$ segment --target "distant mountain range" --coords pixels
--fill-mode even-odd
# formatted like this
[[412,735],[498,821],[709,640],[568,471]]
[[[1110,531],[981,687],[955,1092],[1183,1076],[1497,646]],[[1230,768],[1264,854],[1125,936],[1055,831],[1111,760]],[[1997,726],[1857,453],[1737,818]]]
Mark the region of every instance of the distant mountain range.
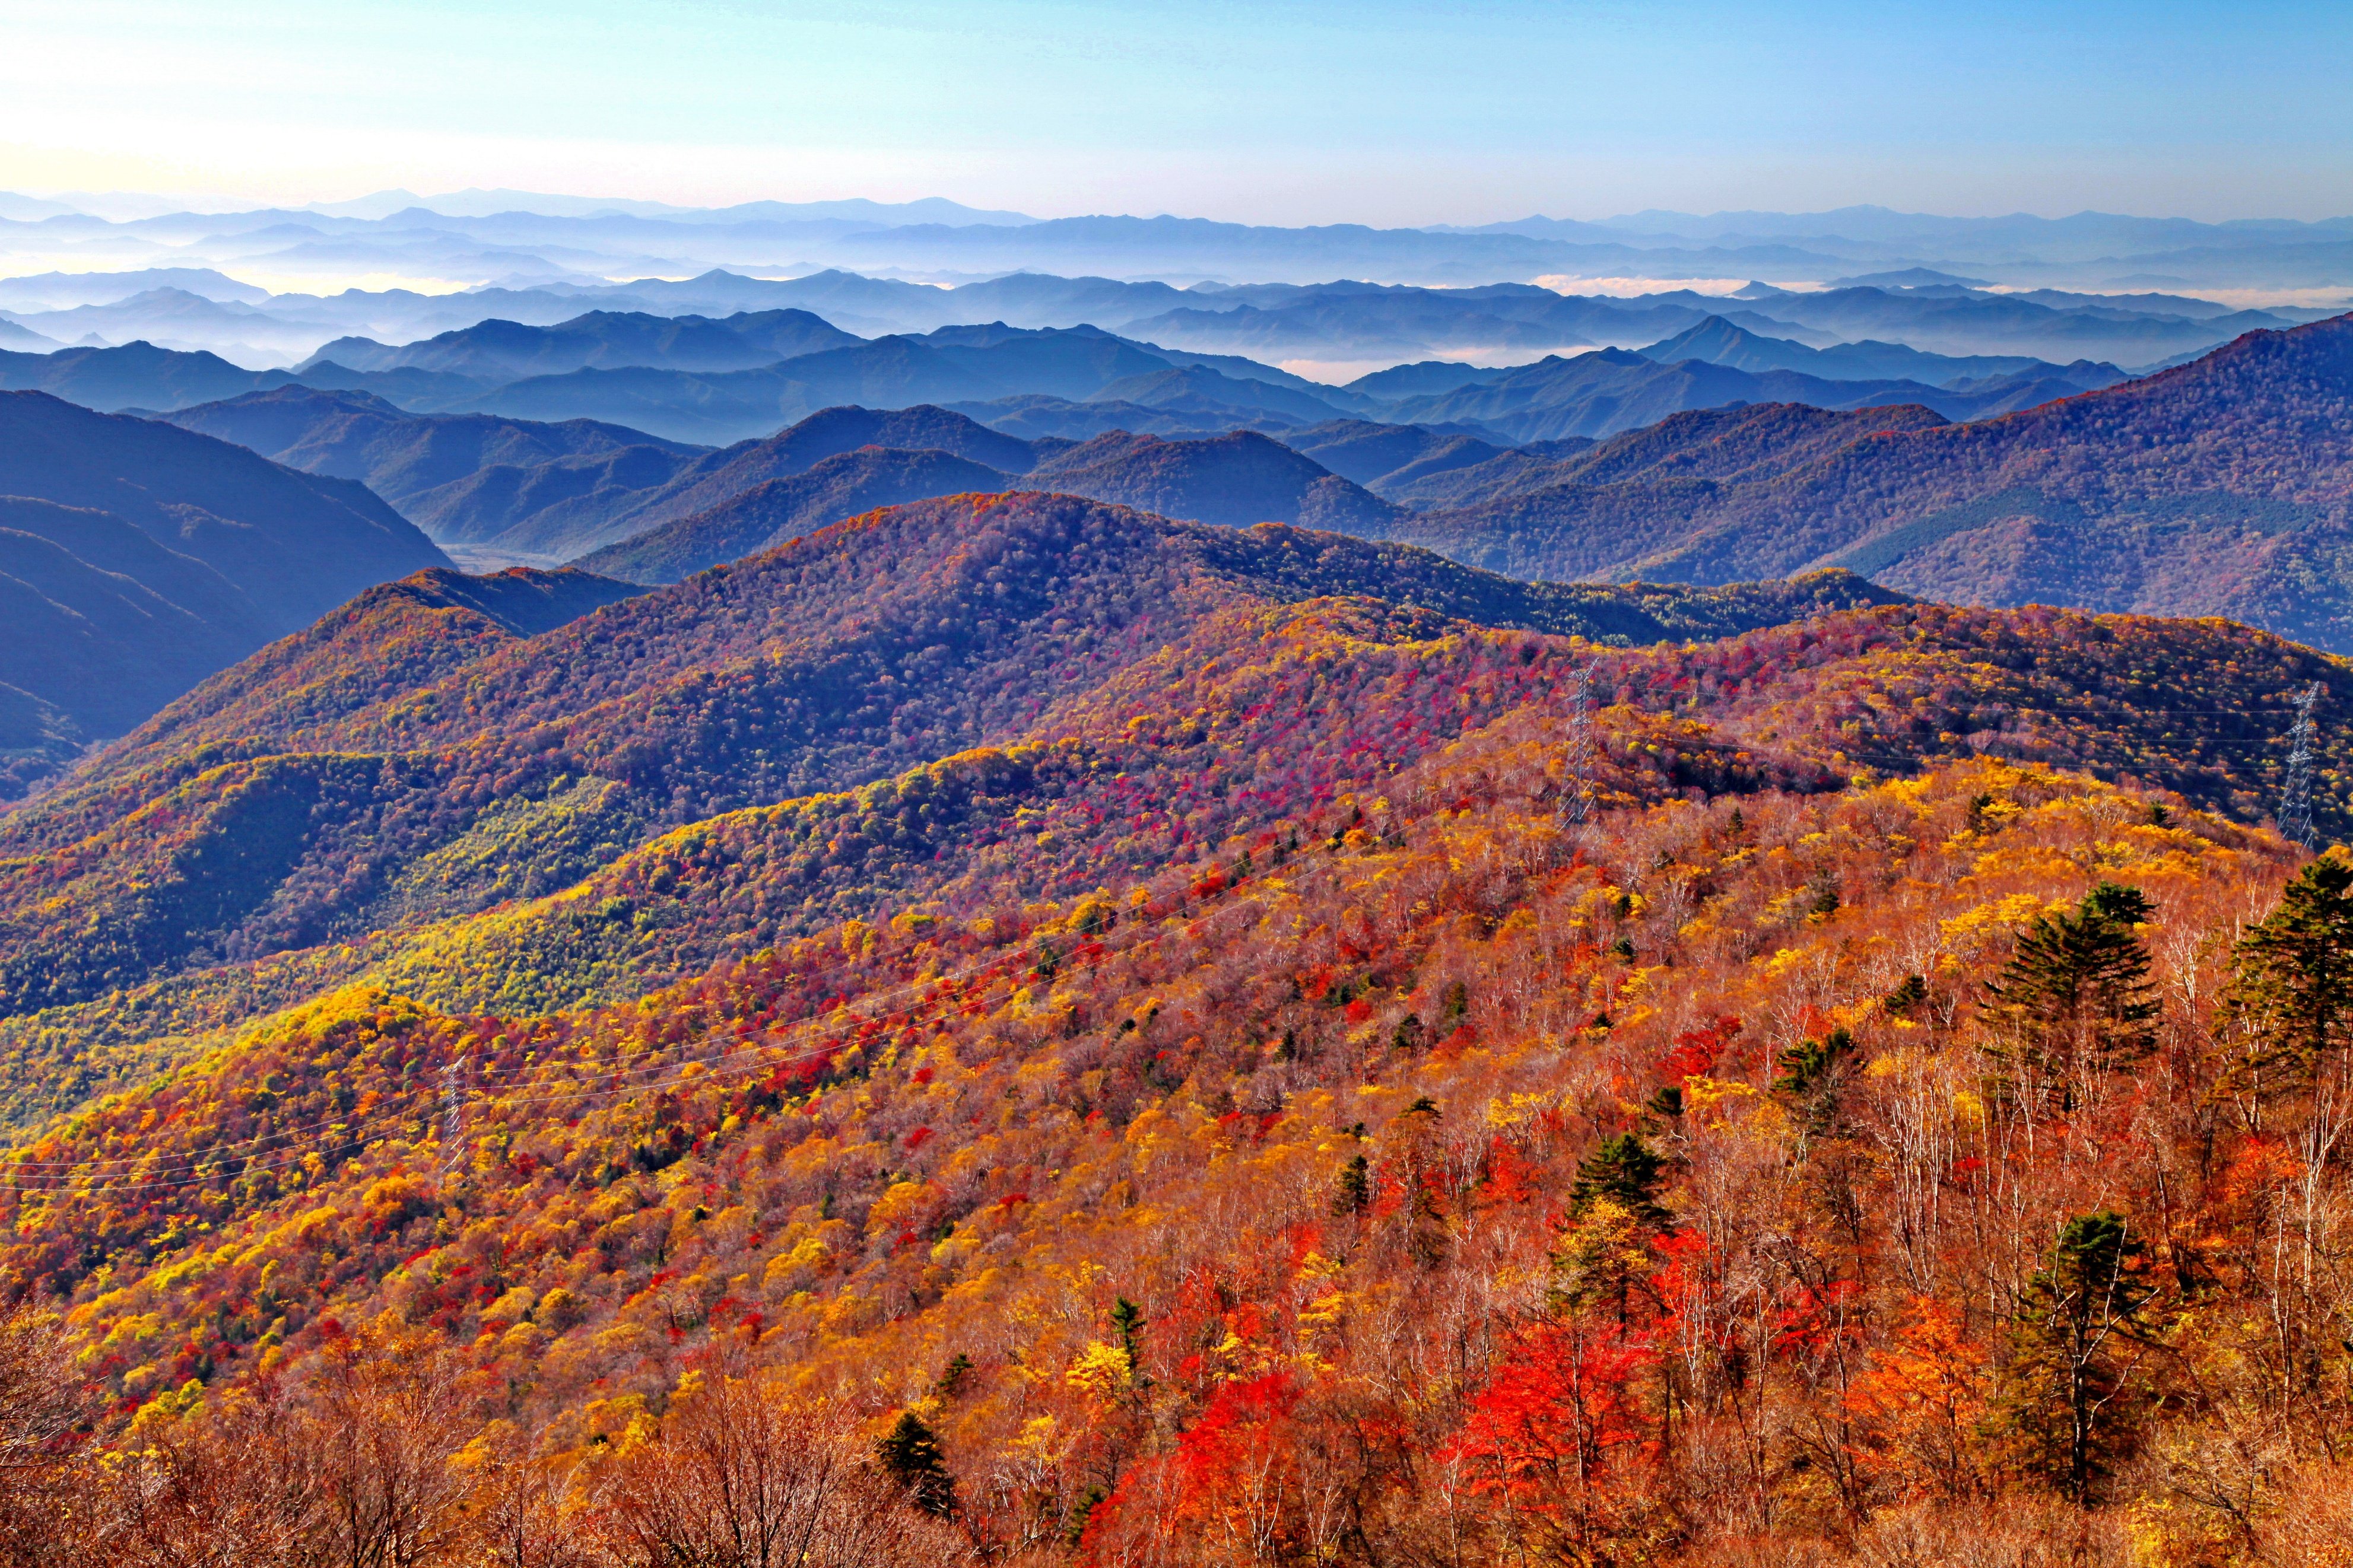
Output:
[[739,312],[721,321],[695,315],[667,317],[631,312],[591,311],[548,328],[494,319],[396,348],[364,338],[335,339],[311,355],[310,363],[331,363],[367,373],[407,368],[460,375],[492,384],[586,369],[653,366],[691,371],[748,370],[824,350],[853,346],[863,341],[802,310]]
[[1408,398],[1390,406],[1393,417],[1408,423],[1471,425],[1497,433],[1513,444],[1577,437],[1597,438],[1652,423],[1685,410],[1773,402],[1844,410],[1915,404],[1955,419],[1980,418],[2044,403],[2121,378],[2094,370],[2080,379],[2063,370],[2046,374],[2024,372],[1976,384],[1968,390],[1946,389],[1909,381],[1831,380],[1790,370],[1749,371],[1692,358],[1666,364],[1646,353],[1604,349],[1567,360],[1556,356],[1439,395]]
[[0,355],[0,386],[49,391],[100,409],[174,409],[293,385],[365,392],[411,414],[480,413],[541,424],[588,419],[645,432],[664,441],[714,445],[763,436],[827,406],[949,405],[1025,436],[1088,439],[1114,428],[1199,436],[1239,426],[1283,431],[1346,417],[1466,426],[1504,444],[1613,433],[1687,408],[1776,400],[1845,408],[1913,401],[1960,420],[2013,410],[2122,379],[2116,365],[2085,360],[2060,365],[2022,356],[1943,356],[1873,340],[1820,350],[1708,314],[1639,351],[1602,350],[1501,370],[1430,361],[1335,386],[1240,356],[1175,349],[1090,328],[1026,329],[994,323],[860,340],[803,310],[778,310],[709,319],[595,310],[547,327],[490,321],[405,346],[342,339],[294,371],[245,371],[216,356],[140,345]]
[[1868,381],[1909,381],[1948,389],[1964,389],[2007,378],[2030,377],[2069,381],[2073,390],[2090,390],[2127,378],[2125,371],[2107,363],[2081,360],[2061,367],[2024,355],[1942,355],[1902,344],[1872,341],[1841,342],[1825,348],[1760,335],[1720,316],[1712,316],[1670,339],[1641,350],[1644,356],[1667,364],[1690,360],[1750,372],[1793,371],[1829,380]]
[[[318,357],[295,371],[245,371],[213,354],[173,352],[144,343],[44,354],[0,353],[0,388],[47,391],[101,409],[171,412],[248,393],[299,386],[363,392],[412,414],[479,413],[536,422],[601,419],[669,440],[717,444],[764,436],[819,409],[849,403],[878,407],[1043,398],[1164,407],[1208,430],[1251,423],[1309,424],[1377,406],[1360,395],[1245,359],[1164,349],[1088,328],[1030,331],[993,324],[862,341],[799,311],[774,311],[714,321],[596,311],[548,328],[491,321],[418,344],[394,346],[353,339],[335,348],[368,369]],[[749,360],[753,368],[712,368]]]
[[495,320],[546,327],[592,312],[712,319],[797,309],[858,336],[923,335],[943,327],[995,321],[1031,329],[1094,326],[1170,348],[1345,365],[1475,356],[1494,363],[1598,346],[1637,347],[1675,335],[1714,313],[1756,333],[1820,347],[1866,338],[1951,356],[2033,357],[2062,364],[2086,358],[2137,369],[2217,345],[2241,331],[2293,325],[2331,311],[2301,306],[2247,310],[2176,292],[2084,293],[2047,288],[2003,292],[1952,282],[1929,268],[1871,275],[1879,280],[1808,291],[1754,282],[1728,295],[1667,286],[1632,297],[1577,294],[1569,281],[1486,281],[1445,288],[1344,281],[1190,284],[1021,271],[944,288],[831,268],[778,279],[717,268],[689,279],[506,280],[455,294],[397,289],[270,295],[209,268],[174,266],[142,271],[0,279],[0,328],[36,339],[15,347],[103,346],[143,340],[169,348],[213,351],[242,364],[290,366],[335,342],[333,356],[357,369],[365,348],[341,340],[404,346]]
[[1345,224],[1301,228],[1110,215],[1039,219],[942,201],[754,202],[717,208],[508,191],[465,191],[425,197],[396,190],[338,204],[225,213],[190,213],[155,197],[36,199],[0,194],[0,243],[55,252],[60,242],[103,247],[111,255],[204,266],[266,258],[272,272],[409,272],[490,283],[533,270],[550,278],[655,276],[684,261],[693,265],[865,265],[900,270],[1034,270],[1272,279],[1345,276],[1390,282],[1486,281],[1546,272],[1599,277],[1768,277],[1786,282],[1924,273],[1993,280],[2009,286],[2148,287],[2138,279],[2163,276],[2194,287],[2246,286],[2255,275],[2285,287],[2340,285],[2353,220],[2211,223],[2087,213],[2063,218],[1949,218],[1861,206],[1818,214],[1645,212],[1590,222],[1536,216],[1483,225],[1381,229]]
[[[1389,402],[1352,392],[1370,418],[1291,386],[1162,362],[1144,378],[1123,374],[1151,349],[1107,335],[990,329],[821,352],[806,360],[900,373],[902,396],[991,367],[1100,395],[1091,402],[1048,394],[898,410],[840,406],[719,451],[641,437],[612,423],[406,415],[364,395],[279,389],[172,416],[290,462],[369,481],[470,560],[559,562],[596,552],[596,569],[641,581],[667,580],[869,509],[963,488],[1053,489],[1212,521],[1277,521],[1411,539],[1524,576],[1756,577],[1831,561],[1922,592],[2008,603],[2035,598],[2182,613],[2218,607],[2333,647],[2353,640],[2335,604],[2335,571],[2310,557],[2332,535],[2327,478],[2314,499],[2226,477],[2215,431],[2242,427],[2285,450],[2284,431],[2353,390],[2306,348],[2353,329],[2351,319],[2242,341],[2182,371],[2083,396],[2116,373],[2094,363],[1957,379],[1952,386],[1851,381],[1656,355],[1708,353],[1753,364],[1805,363],[1817,350],[1715,322],[1639,353],[1613,349],[1502,371],[1422,365],[1409,385],[1463,384]],[[2165,464],[2130,456],[2142,435],[2080,441],[2081,495],[1954,477],[1939,454],[2029,439],[2020,432],[2078,428],[2088,409],[2122,410],[2187,376],[2218,409],[2211,419],[2169,412]],[[1956,513],[1927,532],[1972,535],[1967,546],[1875,538],[1879,523],[1941,514],[1958,503],[2000,514]],[[2228,374],[2227,366],[2279,353],[2316,365],[2306,386]],[[2037,518],[2042,533],[1996,547],[1983,522]],[[2130,525],[2069,543],[2063,529],[2108,516]],[[2318,573],[2319,590],[2292,595],[2269,574]],[[2333,475],[2326,441],[2294,460]],[[1307,467],[1276,484],[1270,478],[1286,450]],[[814,381],[791,360],[759,375]],[[1162,431],[1119,425],[1137,413],[1170,421]],[[1872,501],[1820,490],[1828,474]],[[2000,372],[2000,361],[1932,367]],[[1970,460],[2005,477],[2017,461]],[[667,530],[635,552],[624,541]]]
[[1273,521],[1377,535],[1402,512],[1285,446],[1244,429],[1177,441],[1118,430],[1079,446],[1061,438],[1020,439],[936,405],[882,411],[839,405],[810,416],[775,436],[715,450],[646,441],[629,431],[585,420],[555,425],[481,416],[405,416],[372,395],[284,387],[167,416],[173,422],[247,444],[279,460],[368,482],[451,549],[509,559],[568,560],[636,581],[667,581],[880,506],[966,489],[1039,489],[1084,495],[1187,518],[1236,525]]

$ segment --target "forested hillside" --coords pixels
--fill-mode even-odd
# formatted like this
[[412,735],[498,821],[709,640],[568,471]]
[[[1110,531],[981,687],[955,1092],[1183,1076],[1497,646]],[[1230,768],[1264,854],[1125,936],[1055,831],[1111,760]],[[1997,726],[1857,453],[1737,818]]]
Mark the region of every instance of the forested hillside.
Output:
[[[177,701],[58,792],[0,823],[0,1004],[9,1010],[87,1002],[163,973],[366,933],[434,852],[526,858],[533,892],[573,880],[652,832],[723,811],[863,783],[985,742],[1008,741],[1223,608],[1383,588],[1430,613],[1627,639],[1729,631],[1886,596],[1852,577],[1701,592],[1524,585],[1412,551],[1273,528],[1243,531],[1187,524],[1065,497],[955,498],[888,511],[522,639],[432,584],[385,587]],[[511,890],[498,871],[454,883],[428,913],[467,913]],[[586,775],[617,784],[588,812],[565,789]],[[566,602],[582,608],[622,586],[576,578]]]
[[672,583],[866,511],[947,494],[1003,489],[1008,475],[938,449],[912,450],[867,447],[823,458],[803,473],[754,485],[708,509],[639,531],[578,558],[583,570],[643,583]]
[[1271,520],[1365,537],[1382,538],[1402,512],[1300,453],[1257,432],[1239,430],[1210,440],[1168,441],[1155,436],[1113,432],[1045,459],[1028,477],[1037,488],[1066,491],[1166,514],[1239,526]]
[[252,448],[273,460],[309,472],[360,480],[420,526],[448,541],[488,538],[506,523],[490,526],[470,510],[450,504],[455,486],[482,487],[485,473],[619,461],[646,470],[638,486],[650,486],[684,467],[703,449],[587,420],[544,424],[474,415],[410,415],[370,393],[286,386],[194,407],[166,416],[167,422]]
[[[265,1559],[282,1539],[434,1564],[733,1562],[714,1529],[807,1530],[842,1564],[1112,1564],[2306,1563],[2344,1535],[2341,1170],[2329,1152],[2348,1058],[2327,989],[2353,973],[2353,866],[2277,836],[2297,695],[2343,712],[2353,666],[2231,623],[1918,604],[1843,574],[1721,588],[1531,584],[1396,545],[1282,527],[1218,528],[1063,495],[961,495],[876,511],[651,593],[578,572],[388,584],[197,688],[52,794],[0,819],[0,1494],[15,1550],[136,1564]],[[2317,732],[2311,804],[2326,834],[2353,820],[2341,725]]]

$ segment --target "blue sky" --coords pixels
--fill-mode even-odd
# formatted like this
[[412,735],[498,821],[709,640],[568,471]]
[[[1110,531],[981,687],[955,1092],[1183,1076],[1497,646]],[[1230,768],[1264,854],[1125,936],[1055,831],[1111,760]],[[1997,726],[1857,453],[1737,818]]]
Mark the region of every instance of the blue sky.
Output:
[[1472,223],[1532,214],[1594,217],[1643,207],[1816,209],[1861,201],[1951,214],[2095,209],[2211,217],[2353,213],[2353,5],[1557,5],[1019,0],[811,5],[702,0],[171,4],[147,0],[0,0],[0,189],[160,189],[286,201],[343,199],[373,189],[501,186],[689,202],[937,195],[1039,213],[1164,212],[1261,222]]

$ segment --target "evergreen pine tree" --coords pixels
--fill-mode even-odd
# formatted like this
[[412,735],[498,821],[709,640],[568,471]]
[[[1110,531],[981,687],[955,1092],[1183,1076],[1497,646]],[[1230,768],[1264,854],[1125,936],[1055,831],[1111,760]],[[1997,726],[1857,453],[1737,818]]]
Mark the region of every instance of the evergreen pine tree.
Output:
[[2309,863],[2284,889],[2278,908],[2237,943],[2230,1008],[2256,1038],[2249,1064],[2260,1069],[2281,1068],[2284,1084],[2307,1079],[2327,1053],[2353,1045],[2353,864],[2340,848]]
[[2018,940],[2016,950],[1999,977],[1988,984],[1997,1036],[1993,1050],[2045,1081],[2055,1081],[2072,1104],[2072,1079],[2078,1073],[2114,1069],[2147,1053],[2156,1040],[2153,1025],[2160,1011],[2149,975],[2151,958],[2133,929],[2154,911],[2150,900],[2137,889],[2103,882],[2085,895],[2075,911],[2036,917]]
[[2010,1327],[2011,1353],[2000,1410],[2013,1463],[2077,1501],[2087,1500],[2097,1483],[2132,1448],[2140,1393],[2132,1375],[2155,1344],[2154,1330],[2143,1315],[2157,1291],[2146,1248],[2119,1214],[2103,1211],[2072,1219],[2063,1228],[2044,1266],[2029,1282]]
[[1112,1326],[1128,1357],[1131,1369],[1140,1365],[1140,1331],[1145,1320],[1142,1309],[1124,1296],[1117,1300],[1111,1314]]
[[1338,1216],[1362,1213],[1369,1206],[1370,1192],[1367,1159],[1359,1152],[1342,1169],[1330,1206],[1332,1214]]
[[1606,1198],[1647,1225],[1663,1227],[1672,1218],[1657,1201],[1666,1161],[1630,1131],[1604,1142],[1594,1153],[1579,1161],[1571,1194],[1572,1213],[1581,1216],[1596,1200]]
[[907,1490],[911,1500],[926,1512],[944,1517],[955,1508],[954,1479],[946,1465],[935,1435],[913,1410],[902,1412],[892,1430],[877,1443],[876,1453],[884,1469]]
[[1807,1039],[1779,1053],[1776,1059],[1782,1071],[1773,1083],[1774,1090],[1803,1096],[1810,1093],[1823,1083],[1835,1066],[1852,1050],[1852,1038],[1848,1029],[1834,1029],[1822,1040]]

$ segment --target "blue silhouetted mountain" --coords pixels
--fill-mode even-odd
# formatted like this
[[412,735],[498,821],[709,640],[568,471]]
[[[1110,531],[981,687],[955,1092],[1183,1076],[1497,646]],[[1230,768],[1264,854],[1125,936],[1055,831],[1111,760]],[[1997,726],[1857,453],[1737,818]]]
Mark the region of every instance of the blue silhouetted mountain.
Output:
[[0,641],[0,681],[22,689],[96,736],[120,733],[198,679],[375,583],[448,562],[425,535],[358,482],[301,473],[229,443],[152,421],[100,414],[39,393],[0,393],[0,576],[5,575],[11,635]]
[[[596,505],[570,505],[516,515],[494,543],[515,553],[565,559],[705,513],[754,489],[809,472],[835,458],[865,450],[888,452],[901,458],[926,453],[955,459],[974,468],[972,474],[937,465],[878,464],[864,479],[843,468],[831,469],[826,484],[792,490],[789,499],[772,499],[769,508],[833,506],[828,496],[890,493],[893,500],[872,500],[823,519],[827,523],[860,510],[962,489],[992,488],[1004,474],[1024,472],[1035,459],[1032,446],[942,408],[921,405],[883,411],[846,405],[818,411],[775,436],[699,455],[656,484],[629,496],[615,492]],[[478,497],[501,477],[494,469],[464,482]],[[494,515],[478,498],[471,508],[485,527]],[[452,492],[424,498],[427,505],[448,506],[456,499]],[[700,564],[733,558],[716,552]]]
[[2111,364],[2082,360],[2064,366],[2022,355],[1939,355],[1895,343],[1863,341],[1817,348],[1791,340],[1767,337],[1714,315],[1675,336],[1639,351],[1646,357],[1668,365],[1689,360],[1749,372],[1791,371],[1831,380],[1883,381],[1908,380],[1956,392],[1995,384],[2021,385],[2036,383],[2065,388],[2052,396],[2093,390],[2126,379],[2126,372]]
[[1410,397],[1441,395],[1466,386],[1491,381],[1506,373],[1503,369],[1478,367],[1466,363],[1444,361],[1423,361],[1400,364],[1363,376],[1347,384],[1345,390],[1388,403]]
[[[1007,472],[954,453],[869,446],[834,455],[791,477],[768,479],[707,508],[661,522],[578,560],[584,571],[645,583],[670,582],[879,507],[970,490],[1045,490],[1132,505],[1169,516],[1233,526],[1272,521],[1376,537],[1401,514],[1398,510],[1262,434],[1239,431],[1203,440],[1173,440],[1117,431],[1051,456],[1026,473]],[[835,426],[852,429],[864,421],[841,418]]]
[[494,384],[590,368],[644,366],[692,371],[746,370],[822,350],[851,346],[865,341],[806,310],[786,309],[739,313],[719,320],[695,315],[668,317],[632,311],[592,311],[553,325],[538,326],[494,319],[405,345],[387,345],[364,338],[338,339],[321,347],[301,369],[334,363],[362,372],[415,369],[457,374]]
[[949,329],[923,337],[895,336],[803,355],[756,370],[703,373],[640,368],[580,371],[524,380],[465,399],[470,408],[533,419],[596,418],[649,430],[677,439],[723,443],[763,434],[827,407],[843,404],[874,407],[981,403],[1022,395],[1076,401],[1102,398],[1176,407],[1190,399],[1221,407],[1287,409],[1290,417],[1313,422],[1349,411],[1345,404],[1323,402],[1295,377],[1261,366],[1264,374],[1235,375],[1205,356],[1166,353],[1093,330],[1030,331],[995,325]]
[[804,472],[759,483],[703,511],[665,522],[581,558],[579,568],[596,574],[649,584],[677,582],[698,572],[787,542],[831,524],[881,508],[950,494],[1006,489],[1009,479],[1005,473],[941,450],[908,450],[872,447],[826,457]]
[[86,407],[106,411],[126,408],[173,409],[294,383],[300,378],[286,371],[251,372],[207,352],[182,353],[139,342],[111,348],[76,347],[46,353],[0,353],[0,390],[44,392]]
[[1746,371],[1689,359],[1671,364],[1626,350],[1600,350],[1571,358],[1552,356],[1487,381],[1438,395],[1406,399],[1392,405],[1396,419],[1419,423],[1461,423],[1485,426],[1515,443],[1581,437],[1596,439],[1651,424],[1685,410],[1764,403],[1796,403],[1836,410],[1915,403],[1958,420],[2010,412],[2083,389],[2034,378],[2000,380],[1963,391],[1901,380],[1836,380],[1787,370]]
[[1394,501],[1402,499],[1392,490],[1410,487],[1437,476],[1484,464],[1506,455],[1509,448],[1458,429],[1342,419],[1282,434],[1282,443],[1331,470]]
[[[623,427],[587,420],[540,423],[481,415],[419,415],[407,412],[374,394],[287,385],[164,415],[168,423],[247,447],[278,462],[310,472],[360,480],[438,537],[445,530],[410,505],[421,494],[495,467],[530,468],[567,459],[643,453],[660,460],[664,478],[708,450]],[[448,528],[448,538],[481,537],[478,528]],[[660,482],[649,473],[640,485]]]

